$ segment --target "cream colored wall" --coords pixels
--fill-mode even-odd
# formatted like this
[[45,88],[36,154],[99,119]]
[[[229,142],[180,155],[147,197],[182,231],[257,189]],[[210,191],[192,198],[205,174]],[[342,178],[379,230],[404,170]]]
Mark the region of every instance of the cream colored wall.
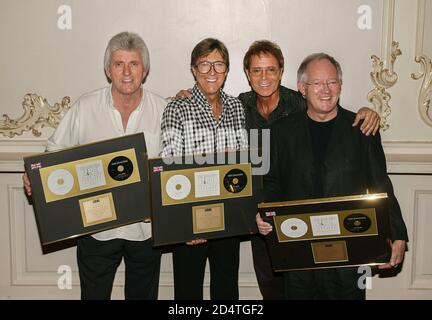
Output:
[[[346,1],[342,0],[150,0],[94,0],[90,1],[58,0],[31,1],[19,0],[2,0],[0,4],[0,38],[3,42],[0,63],[0,113],[17,119],[23,112],[21,105],[24,94],[31,92],[47,98],[50,104],[61,101],[63,96],[70,96],[73,103],[82,93],[106,85],[102,64],[103,53],[108,39],[117,32],[131,30],[140,33],[148,44],[151,56],[151,71],[146,87],[164,96],[173,95],[178,89],[192,86],[192,79],[188,66],[190,51],[199,40],[209,36],[217,37],[226,43],[230,52],[231,69],[226,86],[227,91],[235,95],[249,89],[241,67],[244,52],[253,40],[265,38],[279,42],[287,59],[283,83],[294,88],[296,68],[304,56],[315,51],[328,51],[341,62],[344,73],[342,104],[354,110],[359,106],[370,104],[365,97],[374,87],[369,74],[372,70],[371,54],[383,59],[384,66],[397,73],[398,81],[389,88],[391,112],[387,119],[390,128],[382,133],[390,171],[409,231],[410,236],[409,251],[402,271],[396,278],[384,279],[373,278],[373,289],[367,292],[370,299],[415,298],[432,299],[432,255],[427,245],[431,240],[429,232],[432,222],[428,216],[432,202],[432,127],[420,118],[418,101],[422,80],[413,80],[411,74],[421,71],[420,64],[415,62],[416,46],[417,5],[423,1],[385,0]],[[38,298],[75,299],[79,297],[74,248],[46,255],[41,254],[32,208],[26,201],[21,188],[22,155],[43,151],[45,140],[53,130],[46,127],[38,138],[29,133],[13,138],[0,137],[0,299]],[[260,298],[252,268],[249,242],[242,243],[240,277],[241,298]],[[172,277],[170,255],[164,255],[161,269],[160,298],[172,299]],[[61,265],[69,265],[73,271],[73,289],[59,291],[57,269]],[[68,5],[72,10],[72,30],[61,30],[56,26],[60,15],[57,11],[61,5]],[[371,9],[372,29],[360,30],[357,24],[360,15],[357,11],[364,4]],[[389,48],[392,40],[399,42],[401,53],[392,66],[389,57]],[[430,40],[432,0],[427,0],[425,27],[427,31],[425,38]],[[119,272],[113,294],[113,298],[122,298],[123,273]],[[431,41],[427,40],[424,49],[430,56]],[[5,123],[0,119],[0,131]]]
[[[425,32],[423,45],[424,47],[424,51],[427,55],[432,56],[432,19],[426,19],[424,27],[424,34]],[[426,17],[431,17],[432,15],[432,2],[428,1],[426,3],[425,13]]]
[[[135,0],[116,1],[112,0],[73,1],[47,0],[43,1],[5,0],[0,3],[0,35],[8,50],[3,50],[0,65],[2,72],[0,85],[2,97],[1,111],[15,117],[20,116],[22,96],[29,92],[35,92],[47,98],[51,103],[60,101],[63,95],[70,95],[73,102],[84,92],[100,87],[106,84],[102,66],[103,53],[109,37],[123,30],[133,30],[142,35],[150,49],[151,61],[151,71],[146,86],[163,96],[173,95],[181,88],[193,85],[193,79],[189,71],[190,52],[198,41],[209,36],[216,37],[225,42],[230,52],[231,70],[226,85],[227,91],[235,95],[249,88],[242,69],[242,57],[252,41],[265,38],[277,41],[281,46],[286,57],[286,70],[283,82],[293,88],[296,84],[296,69],[305,55],[318,51],[327,51],[340,59],[345,71],[345,88],[342,102],[352,109],[366,103],[365,97],[371,86],[368,77],[371,63],[370,55],[380,53],[382,3],[375,0],[358,0],[354,1],[334,0],[329,1],[273,0],[250,1],[244,0],[149,0],[145,1]],[[372,30],[360,30],[356,24],[360,16],[357,12],[358,7],[366,4],[372,8]],[[69,5],[72,13],[72,30],[60,30],[57,25],[58,19],[63,15],[56,12],[61,5]]]

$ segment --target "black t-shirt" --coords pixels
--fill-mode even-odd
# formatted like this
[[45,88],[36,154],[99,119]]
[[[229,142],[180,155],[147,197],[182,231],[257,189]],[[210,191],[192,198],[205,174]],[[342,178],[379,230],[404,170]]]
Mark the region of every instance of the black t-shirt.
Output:
[[314,162],[315,180],[314,197],[319,198],[323,197],[323,183],[324,183],[322,175],[323,169],[323,164],[325,160],[327,148],[329,143],[332,131],[337,117],[329,121],[325,122],[319,122],[315,121],[308,117],[308,123]]

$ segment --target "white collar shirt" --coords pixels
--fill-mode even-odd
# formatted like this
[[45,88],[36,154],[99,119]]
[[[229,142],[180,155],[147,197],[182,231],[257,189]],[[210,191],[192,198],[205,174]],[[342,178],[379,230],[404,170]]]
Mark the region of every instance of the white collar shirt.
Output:
[[[47,146],[47,151],[52,151],[66,148],[74,146],[117,137],[134,133],[143,132],[145,137],[147,149],[149,157],[157,157],[161,151],[160,134],[160,123],[164,109],[167,103],[165,99],[155,94],[144,89],[141,101],[135,110],[130,114],[126,128],[123,128],[120,112],[114,107],[111,91],[111,85],[86,94],[85,94],[78,99],[67,112],[52,136],[48,139]],[[93,234],[93,237],[99,240],[124,239],[134,241],[142,241],[151,237],[151,223],[141,223],[141,222],[124,226]]]

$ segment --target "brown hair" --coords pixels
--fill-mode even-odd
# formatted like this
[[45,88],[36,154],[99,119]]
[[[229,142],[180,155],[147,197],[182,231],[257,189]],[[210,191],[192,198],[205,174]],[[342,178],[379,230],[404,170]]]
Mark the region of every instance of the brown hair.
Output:
[[252,43],[245,55],[243,61],[244,72],[245,71],[249,70],[250,62],[251,57],[255,55],[259,55],[264,53],[273,55],[277,59],[280,69],[284,69],[284,57],[280,48],[277,44],[268,40],[260,40]]
[[228,51],[226,47],[220,40],[212,38],[206,38],[198,43],[194,48],[191,54],[191,63],[190,61],[191,68],[195,67],[197,62],[200,57],[210,54],[212,51],[217,50],[221,55],[225,64],[226,64],[228,71],[229,69],[229,55]]

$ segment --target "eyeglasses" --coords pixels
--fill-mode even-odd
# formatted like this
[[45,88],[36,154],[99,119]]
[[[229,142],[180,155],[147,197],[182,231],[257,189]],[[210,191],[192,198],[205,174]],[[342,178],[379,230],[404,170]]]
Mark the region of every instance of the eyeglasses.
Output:
[[311,86],[315,89],[319,89],[325,86],[326,86],[331,89],[337,88],[340,84],[340,81],[335,79],[331,79],[332,80],[321,81],[319,80],[315,80],[311,82],[303,82],[307,85]]
[[227,65],[222,61],[216,61],[212,62],[208,61],[204,61],[199,63],[195,66],[199,73],[205,74],[209,72],[213,66],[214,71],[217,73],[225,73],[227,69]]
[[268,76],[276,76],[279,72],[280,69],[276,67],[260,68],[256,67],[258,68],[252,68],[249,70],[249,74],[254,77],[257,77],[262,75],[264,71]]

